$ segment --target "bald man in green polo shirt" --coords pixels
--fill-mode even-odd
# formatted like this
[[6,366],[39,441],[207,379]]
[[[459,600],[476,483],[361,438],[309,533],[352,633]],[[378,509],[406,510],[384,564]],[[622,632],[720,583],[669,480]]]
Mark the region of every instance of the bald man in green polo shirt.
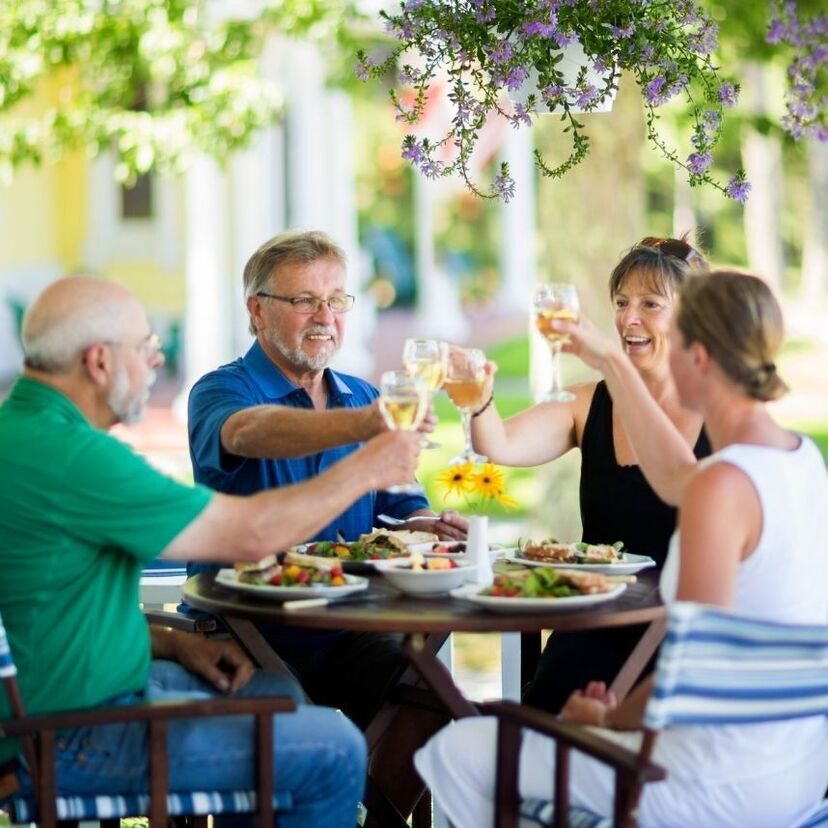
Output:
[[[387,431],[312,481],[247,497],[235,497],[179,483],[160,473],[104,430],[118,422],[134,422],[142,415],[155,372],[164,361],[139,301],[122,286],[89,277],[72,277],[51,284],[32,305],[23,323],[25,368],[0,408],[0,572],[0,607],[18,669],[25,704],[31,712],[95,706],[130,697],[190,697],[220,690],[272,695],[299,692],[283,679],[257,675],[235,646],[148,628],[138,604],[139,577],[144,563],[158,556],[179,560],[252,561],[308,538],[363,493],[410,479],[416,466],[418,435]],[[364,777],[365,749],[361,734],[336,711],[301,705],[296,713],[278,717],[274,746],[277,793],[293,804],[279,818],[285,826],[351,826]],[[251,788],[249,727],[200,721],[178,723],[170,736],[170,790]],[[60,741],[61,793],[83,793],[106,779],[112,794],[146,791],[146,771],[135,773],[145,755],[145,740],[122,725],[114,736],[111,727],[98,764],[89,753],[96,734],[72,733]],[[0,738],[0,762],[16,753],[16,744]],[[24,788],[29,783],[24,768],[19,774]],[[0,719],[9,713],[1,698]]]

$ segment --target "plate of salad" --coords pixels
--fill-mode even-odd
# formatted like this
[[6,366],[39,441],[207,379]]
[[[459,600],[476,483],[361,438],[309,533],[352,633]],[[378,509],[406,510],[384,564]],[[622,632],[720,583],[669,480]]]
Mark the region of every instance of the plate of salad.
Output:
[[624,592],[627,584],[610,582],[602,573],[559,570],[548,567],[519,572],[512,571],[496,575],[492,586],[467,585],[456,588],[449,593],[454,598],[467,601],[496,612],[535,611],[553,611],[580,608],[613,600]]

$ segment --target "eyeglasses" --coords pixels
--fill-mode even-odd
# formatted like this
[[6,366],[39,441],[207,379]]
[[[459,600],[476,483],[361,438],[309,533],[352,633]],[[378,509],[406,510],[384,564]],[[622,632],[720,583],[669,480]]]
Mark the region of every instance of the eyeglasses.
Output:
[[333,314],[340,314],[350,311],[354,307],[355,297],[349,294],[336,294],[326,299],[310,296],[281,296],[262,291],[256,293],[256,296],[277,300],[291,305],[295,312],[305,315],[311,315],[319,312],[323,305],[327,306]]
[[116,347],[123,347],[132,348],[138,351],[141,356],[148,360],[161,353],[163,349],[162,341],[156,333],[151,333],[137,343],[130,343],[107,341],[104,343]]

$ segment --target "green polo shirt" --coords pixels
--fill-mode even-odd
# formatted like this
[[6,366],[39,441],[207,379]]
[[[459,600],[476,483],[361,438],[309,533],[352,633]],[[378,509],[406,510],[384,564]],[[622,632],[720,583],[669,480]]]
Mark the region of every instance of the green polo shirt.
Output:
[[[29,713],[94,706],[115,695],[142,690],[148,678],[150,647],[148,628],[139,606],[139,578],[144,563],[157,556],[207,505],[213,493],[207,487],[182,485],[157,471],[125,444],[91,426],[76,406],[63,394],[30,378],[20,377],[0,409],[0,608],[19,676],[24,703]],[[0,739],[0,761],[16,753],[14,742]],[[10,714],[5,694],[0,690],[0,719]]]

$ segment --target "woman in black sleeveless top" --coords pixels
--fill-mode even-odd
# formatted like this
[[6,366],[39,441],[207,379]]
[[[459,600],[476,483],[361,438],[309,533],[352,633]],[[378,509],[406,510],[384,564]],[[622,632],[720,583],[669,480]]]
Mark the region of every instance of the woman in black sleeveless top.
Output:
[[[475,449],[503,465],[530,466],[553,460],[576,446],[582,451],[580,502],[584,542],[611,543],[622,541],[629,552],[653,557],[660,568],[666,556],[669,540],[676,523],[676,511],[662,502],[644,479],[619,421],[613,419],[612,401],[603,381],[574,387],[575,400],[570,403],[542,403],[503,422],[494,404],[486,406],[471,422]],[[683,240],[647,238],[631,249],[616,266],[610,280],[610,292],[615,308],[615,325],[629,356],[655,398],[694,449],[697,458],[710,454],[710,447],[698,416],[681,408],[670,373],[668,335],[674,299],[691,266],[704,265],[702,257]],[[557,713],[572,691],[594,680],[612,681],[644,632],[644,625],[569,633],[552,633],[531,683],[524,689],[523,702]]]

